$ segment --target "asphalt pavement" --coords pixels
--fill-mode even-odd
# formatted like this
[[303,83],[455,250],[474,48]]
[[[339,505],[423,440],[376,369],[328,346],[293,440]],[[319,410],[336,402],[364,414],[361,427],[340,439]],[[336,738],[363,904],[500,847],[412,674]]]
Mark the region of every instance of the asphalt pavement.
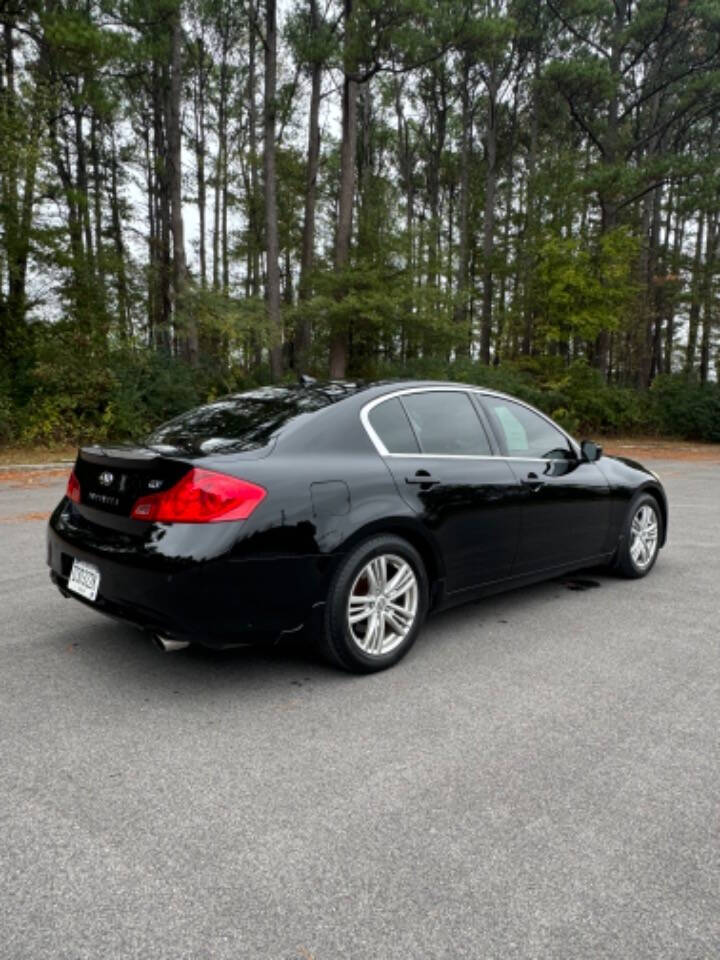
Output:
[[476,603],[432,618],[410,655],[394,669],[365,679],[335,672],[289,641],[271,651],[161,653],[142,635],[57,594],[44,567],[44,518],[62,493],[63,482],[0,485],[0,959],[7,960],[387,960],[563,958],[718,960],[720,945],[720,464],[655,463],[667,485],[671,509],[670,540],[649,578],[631,583],[593,571]]

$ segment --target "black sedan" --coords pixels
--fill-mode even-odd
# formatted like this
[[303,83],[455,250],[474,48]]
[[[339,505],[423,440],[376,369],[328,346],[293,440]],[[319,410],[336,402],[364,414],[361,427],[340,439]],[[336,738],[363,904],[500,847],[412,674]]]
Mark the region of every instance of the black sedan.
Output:
[[608,564],[624,577],[641,578],[651,570],[666,536],[669,506],[657,475],[628,459],[605,456],[593,442],[578,443],[549,418],[520,400],[486,389],[450,383],[416,382],[365,385],[310,382],[248,391],[196,408],[160,427],[141,446],[81,448],[64,497],[49,520],[47,561],[59,590],[107,614],[149,629],[166,650],[194,642],[218,648],[270,639],[308,627],[332,662],[351,670],[369,672],[392,665],[410,649],[428,612],[590,566]]

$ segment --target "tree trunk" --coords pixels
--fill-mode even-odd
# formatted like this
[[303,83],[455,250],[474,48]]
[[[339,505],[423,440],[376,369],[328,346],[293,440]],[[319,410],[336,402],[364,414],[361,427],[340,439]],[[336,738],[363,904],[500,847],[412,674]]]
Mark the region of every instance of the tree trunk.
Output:
[[118,311],[120,322],[120,334],[123,339],[128,340],[132,337],[131,321],[128,309],[128,296],[125,263],[125,252],[122,234],[122,226],[118,193],[118,164],[115,140],[113,133],[111,144],[111,171],[110,200],[112,231],[116,262],[115,271],[116,289],[118,301]]
[[657,189],[646,195],[643,205],[643,234],[645,238],[644,263],[642,278],[644,288],[642,325],[639,334],[638,386],[642,388],[648,387],[661,366],[659,330],[656,309],[656,292],[661,205],[661,190]]
[[688,317],[688,334],[684,369],[685,375],[690,375],[694,368],[697,344],[697,338],[701,305],[703,250],[705,215],[702,210],[699,216],[696,234],[691,285],[690,305]]
[[155,339],[156,304],[157,298],[156,257],[157,242],[155,189],[156,181],[151,150],[150,121],[148,115],[144,113],[141,133],[144,151],[144,168],[148,224],[147,251],[148,262],[147,281],[147,307],[146,311],[148,338],[148,343],[151,347],[156,346]]
[[[167,114],[167,140],[168,172],[171,214],[171,230],[173,246],[173,290],[176,325],[182,306],[183,296],[187,278],[187,268],[184,243],[184,228],[182,208],[181,109],[182,76],[181,69],[181,51],[182,37],[181,10],[179,6],[172,19],[171,28],[171,56],[169,94]],[[186,348],[187,358],[192,366],[197,366],[199,358],[198,335],[193,315],[182,318],[185,322]]]
[[165,124],[165,105],[168,80],[166,63],[154,64],[153,100],[154,116],[154,134],[152,167],[155,172],[156,230],[155,258],[157,278],[156,316],[154,326],[157,343],[164,352],[170,353],[172,348],[172,328],[171,263],[170,238],[170,198],[168,152]]
[[[346,63],[342,91],[342,133],[340,157],[340,177],[335,258],[335,268],[338,273],[345,271],[349,264],[352,229],[352,218],[355,188],[355,167],[357,136],[357,84]],[[349,329],[337,327],[331,333],[329,367],[331,379],[341,379],[345,378],[348,358],[349,338]],[[344,0],[345,31],[349,31],[352,17],[352,0]]]
[[[315,219],[317,196],[317,183],[320,154],[319,112],[321,95],[322,65],[319,60],[314,60],[311,69],[311,87],[308,141],[306,185],[299,285],[299,300],[307,300],[311,293],[310,279],[314,263]],[[296,325],[294,359],[295,368],[298,373],[305,372],[312,337],[311,321],[308,315],[303,315]],[[317,32],[318,28],[317,0],[310,0],[310,27],[314,36]]]
[[[248,137],[251,191],[248,208],[248,269],[250,276],[250,296],[257,296],[259,292],[260,276],[259,258],[260,254],[260,232],[258,220],[258,173],[256,83],[256,51],[257,47],[256,30],[251,28],[248,43]],[[257,16],[257,0],[250,0],[250,8],[251,20],[254,25]]]
[[[75,177],[76,196],[84,241],[84,249],[87,273],[86,284],[94,299],[97,294],[97,285],[94,281],[95,267],[92,229],[90,219],[90,200],[88,183],[85,140],[82,109],[76,105],[73,110],[74,118],[76,171]],[[78,90],[78,101],[83,96]]]
[[[513,187],[515,180],[515,147],[516,143],[519,83],[515,83],[510,130],[508,141],[508,167],[506,181],[504,203],[505,214],[503,226],[502,253],[504,266],[500,274],[499,312],[493,362],[497,365],[505,348],[504,343],[507,339],[507,290],[509,278],[509,265],[511,261],[510,250],[511,243],[510,239],[513,204]],[[517,254],[515,258],[517,263]]]
[[[609,67],[613,85],[613,93],[610,98],[603,162],[611,173],[617,162],[619,146],[619,91],[621,87],[621,53],[623,41],[623,32],[626,26],[627,0],[615,0],[614,7],[615,11],[612,34]],[[602,232],[608,233],[617,227],[619,207],[614,184],[606,195],[601,197],[602,215]],[[608,360],[610,340],[609,330],[602,330],[597,336],[594,349],[594,364],[607,379],[608,373]]]
[[84,253],[82,216],[78,204],[79,190],[73,178],[69,150],[69,136],[63,117],[52,116],[49,125],[51,155],[59,179],[62,185],[68,218],[68,235],[70,250],[70,269],[72,277],[72,295],[77,316],[86,333],[93,318],[92,309],[87,291],[87,266]]
[[205,168],[206,144],[205,107],[207,74],[206,67],[206,51],[203,37],[201,36],[198,45],[198,73],[195,90],[195,142],[198,216],[199,222],[199,244],[200,282],[203,289],[207,287],[206,219],[206,207],[207,209]]
[[[414,260],[414,241],[413,234],[415,189],[413,180],[414,154],[410,141],[409,125],[404,115],[402,98],[403,84],[396,80],[395,89],[395,106],[397,130],[397,154],[401,185],[405,196],[405,266],[409,290],[418,278]],[[416,339],[413,335],[413,318],[414,308],[412,294],[407,299],[401,324],[400,337],[400,359],[403,363],[410,357],[415,355]]]
[[470,170],[472,147],[472,111],[470,81],[470,58],[467,54],[463,57],[461,76],[461,96],[462,102],[460,166],[460,190],[458,220],[458,256],[454,313],[456,352],[469,355],[471,340],[467,326],[468,308],[469,236]]
[[280,304],[279,250],[276,189],[276,145],[275,141],[276,119],[277,24],[276,11],[276,0],[266,0],[265,38],[264,121],[264,181],[266,248],[266,290],[270,343],[270,376],[275,382],[282,377],[282,334]]
[[[447,74],[444,61],[431,65],[429,81],[429,127],[425,140],[429,156],[426,172],[428,201],[430,216],[426,231],[427,239],[425,245],[427,253],[426,283],[429,288],[437,288],[440,265],[440,249],[442,228],[440,210],[441,201],[440,194],[441,170],[447,132],[448,108]],[[424,347],[424,351],[431,349],[431,343],[426,335]]]
[[[7,297],[3,305],[2,278],[0,274],[0,360],[8,363],[11,386],[20,386],[16,375],[24,354],[27,336],[26,313],[26,285],[33,211],[35,203],[35,186],[38,161],[38,149],[43,117],[40,107],[40,97],[37,87],[34,98],[36,107],[29,118],[28,137],[22,157],[24,164],[24,181],[21,198],[18,182],[20,158],[15,150],[8,146],[0,163],[3,174],[0,178],[0,208],[4,213],[4,236],[0,231],[0,248],[4,246],[7,275]],[[17,118],[18,107],[16,99],[13,26],[9,15],[3,28],[5,84],[3,89],[1,67],[0,72],[0,108],[12,131]]]
[[706,261],[704,267],[703,309],[699,372],[701,384],[707,383],[709,374],[710,350],[714,317],[715,304],[713,293],[713,282],[715,271],[718,223],[718,214],[716,213],[709,219],[707,235]]
[[[220,285],[220,247],[221,213],[222,165],[222,148],[223,142],[221,133],[219,132],[217,152],[215,159],[214,180],[214,196],[212,246],[213,265],[212,270],[212,285],[214,290],[218,290]],[[225,93],[224,70],[221,64],[218,103],[218,131],[222,131],[226,125],[225,116]]]
[[669,375],[672,371],[672,363],[675,344],[675,312],[680,284],[679,280],[685,230],[685,221],[678,204],[675,213],[675,223],[670,271],[670,275],[667,279],[668,290],[665,303],[666,315],[664,363],[663,372]]
[[537,208],[535,179],[537,163],[539,128],[540,100],[539,90],[541,71],[540,55],[537,55],[534,62],[534,72],[531,105],[530,140],[528,156],[525,223],[524,227],[522,263],[523,328],[522,343],[522,353],[527,356],[531,353],[532,347],[535,307],[532,298],[533,292],[531,288],[532,262],[530,248],[537,240]]
[[94,241],[97,273],[101,294],[104,290],[105,276],[102,247],[103,226],[102,217],[102,190],[103,175],[101,167],[100,150],[98,142],[98,134],[103,135],[99,127],[97,116],[93,114],[91,121],[90,142],[90,160],[92,167],[93,195]]
[[227,128],[225,127],[222,133],[222,145],[221,156],[222,160],[221,171],[222,184],[221,207],[221,249],[222,271],[222,285],[224,293],[229,293],[229,246],[228,223],[229,197],[229,169]]
[[480,336],[480,358],[483,363],[489,364],[492,323],[493,285],[493,246],[495,222],[495,200],[497,177],[497,90],[493,82],[488,86],[489,108],[485,141],[486,151],[485,205],[483,231],[483,291]]

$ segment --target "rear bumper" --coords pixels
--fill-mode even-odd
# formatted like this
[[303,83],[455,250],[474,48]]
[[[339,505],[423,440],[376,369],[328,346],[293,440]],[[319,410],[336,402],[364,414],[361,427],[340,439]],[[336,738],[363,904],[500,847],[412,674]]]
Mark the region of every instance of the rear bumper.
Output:
[[[109,616],[157,633],[220,648],[269,639],[302,626],[314,605],[325,598],[330,558],[313,556],[235,556],[231,553],[201,561],[188,561],[187,557],[171,557],[150,552],[114,556],[112,549],[103,549],[64,529],[58,509],[51,519],[47,534],[47,558],[51,579],[63,594]],[[97,600],[90,602],[66,590],[72,564],[75,558],[95,565],[101,572]]]

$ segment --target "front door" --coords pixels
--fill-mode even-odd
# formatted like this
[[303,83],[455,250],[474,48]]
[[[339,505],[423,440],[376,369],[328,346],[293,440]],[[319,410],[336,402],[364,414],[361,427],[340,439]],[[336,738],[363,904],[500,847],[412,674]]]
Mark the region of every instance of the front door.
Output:
[[401,495],[423,521],[436,540],[445,561],[447,592],[454,593],[508,577],[517,547],[519,527],[518,493],[520,486],[507,462],[494,454],[487,435],[468,393],[460,389],[415,390],[384,401],[369,413],[370,424],[386,449],[385,460]]
[[521,488],[521,527],[518,551],[512,575],[530,574],[570,564],[592,563],[607,552],[610,521],[610,489],[598,465],[581,460],[565,435],[544,417],[520,403],[503,398],[485,395],[481,402],[507,455],[507,462]]

